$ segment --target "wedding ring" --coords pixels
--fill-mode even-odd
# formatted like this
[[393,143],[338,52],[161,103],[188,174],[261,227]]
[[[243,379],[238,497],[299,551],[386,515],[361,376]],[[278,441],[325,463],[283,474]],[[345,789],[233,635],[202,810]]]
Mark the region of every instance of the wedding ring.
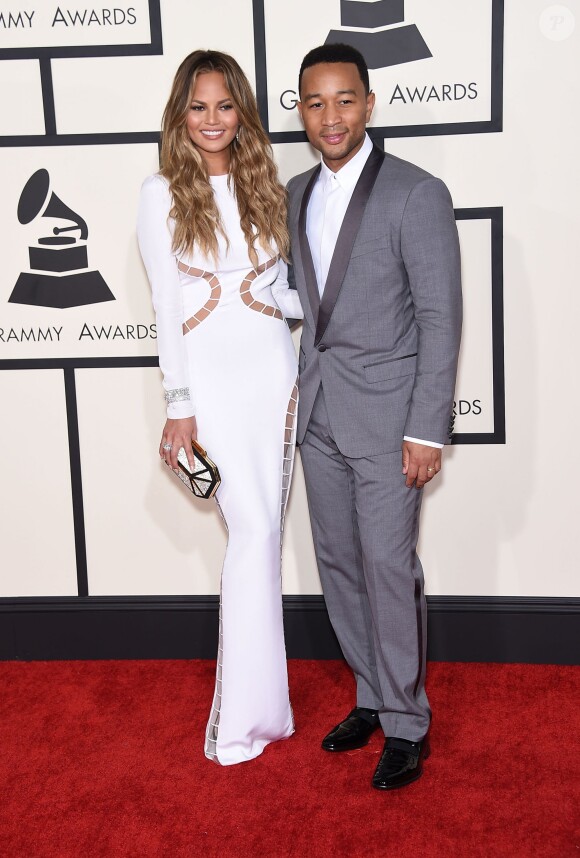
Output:
[[167,443],[163,445],[163,449],[167,451],[170,451],[172,448],[172,444],[168,443]]
[[435,468],[429,467],[427,468],[427,472],[431,472],[435,470],[433,469]]

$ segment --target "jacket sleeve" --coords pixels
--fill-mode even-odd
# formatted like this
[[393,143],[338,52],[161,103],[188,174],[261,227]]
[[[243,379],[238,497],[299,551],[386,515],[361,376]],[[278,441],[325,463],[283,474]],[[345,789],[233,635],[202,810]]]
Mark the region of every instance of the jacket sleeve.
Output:
[[401,229],[401,251],[407,273],[418,333],[417,366],[413,391],[404,432],[405,436],[430,439],[443,444],[448,438],[455,385],[462,321],[462,306],[459,244],[451,197],[444,183],[438,179],[430,177],[421,181],[413,187],[408,197],[403,215]]
[[174,419],[193,416],[195,412],[190,383],[185,341],[182,330],[183,310],[181,291],[176,257],[172,249],[172,235],[168,219],[171,206],[171,197],[167,183],[159,176],[155,175],[146,179],[141,188],[137,226],[138,243],[151,287],[153,304],[156,316],[159,362],[162,373],[168,417]]
[[277,279],[272,285],[272,292],[276,302],[283,315],[289,319],[303,319],[304,315],[298,293],[295,287],[291,282],[293,278],[291,266],[281,259],[279,261],[279,273]]

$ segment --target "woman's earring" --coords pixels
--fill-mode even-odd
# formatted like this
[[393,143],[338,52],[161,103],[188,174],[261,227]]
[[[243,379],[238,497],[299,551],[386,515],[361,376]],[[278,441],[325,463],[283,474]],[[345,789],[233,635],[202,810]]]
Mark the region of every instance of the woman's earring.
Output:
[[235,136],[236,142],[240,143],[239,142],[240,136],[239,137],[239,133],[240,135],[239,128]]

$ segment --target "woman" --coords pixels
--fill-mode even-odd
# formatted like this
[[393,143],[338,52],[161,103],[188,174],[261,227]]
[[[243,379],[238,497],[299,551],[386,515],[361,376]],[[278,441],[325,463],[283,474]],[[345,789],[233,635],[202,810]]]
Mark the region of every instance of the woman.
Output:
[[142,187],[138,223],[139,243],[151,286],[157,319],[158,347],[168,413],[159,453],[175,470],[179,448],[191,451],[191,439],[197,438],[220,469],[222,480],[216,499],[228,529],[228,545],[222,574],[219,646],[215,695],[206,734],[205,755],[224,766],[255,758],[269,742],[290,736],[294,728],[289,700],[282,618],[280,563],[282,527],[292,468],[297,397],[295,352],[284,316],[302,318],[297,292],[288,289],[286,262],[288,251],[285,191],[278,181],[269,143],[262,127],[250,85],[235,59],[215,51],[195,51],[179,66],[164,114],[160,172],[146,179]]

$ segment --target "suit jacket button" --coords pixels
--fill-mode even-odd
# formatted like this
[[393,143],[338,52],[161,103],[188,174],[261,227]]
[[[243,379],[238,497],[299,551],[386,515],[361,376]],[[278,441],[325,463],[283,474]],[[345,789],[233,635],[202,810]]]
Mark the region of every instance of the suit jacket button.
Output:
[[318,351],[320,352],[324,352],[327,350],[327,346],[323,344],[322,344],[318,346]]

